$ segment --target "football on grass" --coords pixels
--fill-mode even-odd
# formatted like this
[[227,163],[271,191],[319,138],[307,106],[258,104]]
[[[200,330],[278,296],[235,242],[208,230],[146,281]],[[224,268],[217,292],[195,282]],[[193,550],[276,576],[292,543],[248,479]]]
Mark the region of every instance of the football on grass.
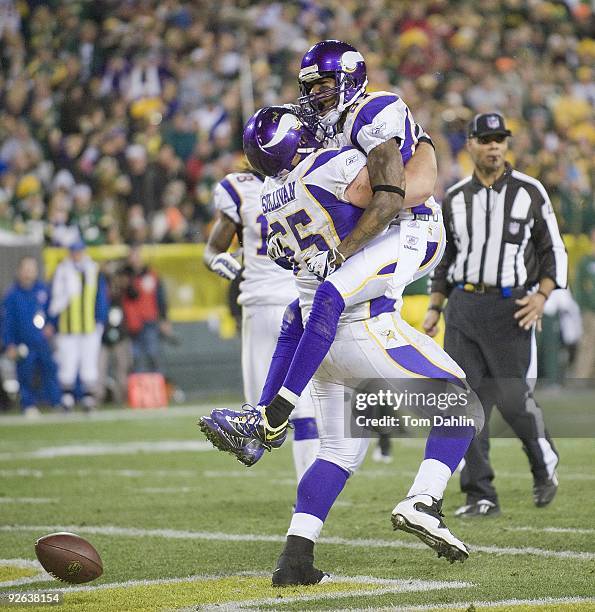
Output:
[[102,562],[99,555],[93,546],[86,540],[72,533],[60,532],[43,536],[35,543],[35,550],[38,560],[46,571],[54,577],[65,582],[76,584],[85,583],[96,579],[102,575],[103,571]]

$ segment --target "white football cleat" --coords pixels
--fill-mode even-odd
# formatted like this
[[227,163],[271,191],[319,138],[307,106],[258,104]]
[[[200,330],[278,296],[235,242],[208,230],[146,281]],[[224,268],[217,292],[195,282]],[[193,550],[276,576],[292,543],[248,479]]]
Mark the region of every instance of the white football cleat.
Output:
[[391,518],[394,530],[402,530],[413,534],[438,553],[438,557],[444,557],[453,564],[456,560],[463,562],[469,557],[469,552],[465,544],[451,533],[442,520],[443,516],[441,512],[442,500],[438,500],[427,494],[410,496],[397,504],[392,513]]

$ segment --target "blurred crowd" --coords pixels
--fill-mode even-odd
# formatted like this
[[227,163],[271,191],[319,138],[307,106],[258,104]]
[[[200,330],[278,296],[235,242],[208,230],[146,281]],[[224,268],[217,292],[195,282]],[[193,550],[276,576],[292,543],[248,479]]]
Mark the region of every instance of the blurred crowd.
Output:
[[341,38],[357,46],[367,61],[371,90],[398,90],[436,142],[440,169],[438,196],[470,169],[464,150],[466,124],[475,112],[501,110],[513,132],[512,153],[514,166],[540,179],[550,192],[564,232],[587,233],[595,224],[593,199],[595,126],[594,17],[591,4],[577,0],[558,1],[518,0],[487,0],[483,2],[435,0],[402,1],[372,0],[364,4],[351,0],[281,2],[229,0],[110,0],[80,1],[0,0],[0,228],[36,235],[52,245],[68,245],[80,236],[88,245],[130,242],[196,242],[205,240],[211,215],[211,186],[236,167],[241,155],[241,130],[246,113],[265,104],[295,101],[300,57],[313,42],[325,38]]

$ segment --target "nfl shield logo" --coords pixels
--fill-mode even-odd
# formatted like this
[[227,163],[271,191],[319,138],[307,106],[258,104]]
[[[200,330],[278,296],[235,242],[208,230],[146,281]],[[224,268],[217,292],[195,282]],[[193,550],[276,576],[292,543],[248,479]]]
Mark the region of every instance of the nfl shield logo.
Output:
[[520,228],[520,224],[517,222],[511,222],[509,225],[509,232],[514,235],[518,234]]
[[500,126],[499,117],[495,115],[491,115],[487,117],[486,122],[488,128],[493,129],[498,129]]

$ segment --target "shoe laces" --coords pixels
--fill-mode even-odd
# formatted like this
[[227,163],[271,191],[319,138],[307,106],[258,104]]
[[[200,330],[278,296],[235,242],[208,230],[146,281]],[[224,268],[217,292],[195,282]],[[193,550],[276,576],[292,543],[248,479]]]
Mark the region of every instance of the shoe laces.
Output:
[[242,426],[248,434],[253,435],[257,435],[257,427],[262,419],[262,415],[258,408],[247,403],[242,405],[243,414],[242,415],[244,419]]

